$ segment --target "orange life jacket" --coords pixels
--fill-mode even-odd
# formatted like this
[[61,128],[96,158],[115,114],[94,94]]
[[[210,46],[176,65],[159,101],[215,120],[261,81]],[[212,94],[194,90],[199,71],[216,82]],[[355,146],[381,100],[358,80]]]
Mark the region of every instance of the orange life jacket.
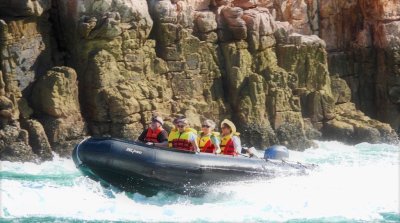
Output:
[[230,135],[224,136],[221,139],[220,149],[221,147],[221,154],[227,155],[231,155],[236,156],[237,154],[235,150],[234,145],[232,138],[232,134],[228,134]]
[[146,136],[144,140],[148,142],[152,142],[156,143],[160,142],[158,140],[158,135],[164,130],[162,129],[164,128],[160,127],[155,130],[153,130],[153,129],[149,127],[147,131],[147,132]]
[[168,138],[169,142],[169,146],[174,148],[183,150],[194,151],[194,148],[192,144],[189,140],[189,134],[192,132],[189,130],[185,130],[185,131],[181,133],[178,131],[172,131],[169,136]]

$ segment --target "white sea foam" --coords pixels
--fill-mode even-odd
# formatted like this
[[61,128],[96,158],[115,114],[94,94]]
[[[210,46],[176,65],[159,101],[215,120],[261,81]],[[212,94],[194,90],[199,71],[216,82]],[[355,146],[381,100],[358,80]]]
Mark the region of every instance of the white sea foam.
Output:
[[[152,197],[115,191],[102,187],[100,184],[78,174],[71,159],[59,159],[41,164],[23,163],[2,163],[2,171],[28,175],[27,179],[17,179],[9,178],[1,180],[1,216],[5,218],[13,218],[47,216],[87,220],[158,221],[186,222],[191,221],[269,221],[273,222],[297,219],[339,219],[367,221],[378,221],[383,219],[380,213],[399,213],[399,147],[384,144],[374,145],[365,143],[350,147],[338,142],[317,142],[320,148],[310,149],[304,152],[290,152],[298,159],[319,164],[319,168],[306,176],[294,176],[262,181],[229,183],[212,187],[209,192],[202,197],[195,198],[168,192],[160,192]],[[42,180],[31,181],[28,176],[50,174],[71,175],[71,185],[60,184],[56,181]]]
[[15,162],[1,161],[0,166],[0,172],[9,172],[26,174],[33,175],[61,174],[69,173],[75,173],[80,172],[76,168],[74,164],[71,159],[63,158],[59,157],[55,152],[53,155],[54,156],[52,161],[46,161],[40,164],[36,163],[28,162]]

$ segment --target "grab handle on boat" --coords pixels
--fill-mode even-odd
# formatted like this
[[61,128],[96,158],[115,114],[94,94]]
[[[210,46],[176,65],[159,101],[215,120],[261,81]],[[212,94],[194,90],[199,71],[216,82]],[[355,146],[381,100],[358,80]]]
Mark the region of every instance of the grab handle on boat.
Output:
[[91,138],[90,136],[88,137],[86,137],[77,145],[76,150],[77,166],[78,167],[82,165],[83,163],[79,156],[79,149],[81,144],[90,138]]

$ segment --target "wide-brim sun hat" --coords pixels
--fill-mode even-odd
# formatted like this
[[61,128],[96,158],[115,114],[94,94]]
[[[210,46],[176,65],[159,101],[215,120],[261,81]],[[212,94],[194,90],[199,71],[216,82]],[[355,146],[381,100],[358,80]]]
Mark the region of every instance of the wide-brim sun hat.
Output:
[[227,119],[224,119],[221,123],[221,129],[224,124],[225,124],[229,126],[231,128],[232,132],[232,133],[236,133],[236,128],[233,122]]

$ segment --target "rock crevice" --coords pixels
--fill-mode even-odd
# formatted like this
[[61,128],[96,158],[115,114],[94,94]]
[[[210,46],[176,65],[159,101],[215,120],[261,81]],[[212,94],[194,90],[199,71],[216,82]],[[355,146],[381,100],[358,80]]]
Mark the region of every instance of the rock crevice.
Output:
[[[177,115],[186,115],[193,128],[199,128],[202,120],[209,117],[217,122],[229,117],[237,124],[244,144],[261,148],[274,144],[286,144],[290,149],[301,150],[311,147],[313,139],[336,139],[350,143],[369,142],[397,142],[398,137],[393,129],[399,128],[399,64],[399,24],[400,6],[393,1],[271,0],[210,1],[170,0],[106,0],[102,1],[54,0],[31,0],[20,2],[0,3],[0,125],[0,159],[13,160],[51,159],[52,151],[68,156],[74,145],[87,135],[117,137],[135,139],[155,113],[164,116],[166,129],[172,127],[172,119]],[[385,124],[366,116],[368,115],[390,124]]]

